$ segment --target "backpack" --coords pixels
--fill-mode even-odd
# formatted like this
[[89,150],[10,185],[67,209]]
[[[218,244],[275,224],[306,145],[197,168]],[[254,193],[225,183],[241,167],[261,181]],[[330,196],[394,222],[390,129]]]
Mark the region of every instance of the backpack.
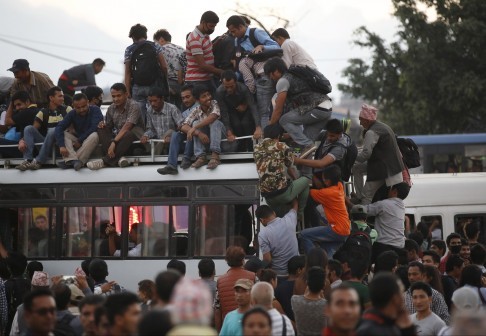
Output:
[[[248,56],[256,62],[263,62],[271,58],[276,57],[282,57],[283,55],[283,51],[280,47],[279,49],[264,50],[260,53],[249,53]],[[255,33],[256,28],[250,28],[249,35],[249,39],[251,43],[254,48],[259,45],[261,45],[260,41],[256,38]]]
[[235,54],[234,38],[230,35],[228,33],[224,33],[224,34],[217,37],[212,41],[213,48],[214,62],[214,66],[220,69],[226,70],[231,69],[232,71],[233,67],[231,62]]
[[145,41],[136,47],[132,54],[131,59],[131,72],[134,84],[144,86],[148,86],[154,84],[156,80],[160,78],[161,74],[161,69],[160,69],[157,55],[154,43],[149,41]]
[[351,221],[351,230],[350,234],[344,243],[336,252],[336,254],[345,252],[348,258],[355,258],[359,260],[365,260],[369,263],[371,259],[372,243],[370,236],[371,229],[368,225],[364,231],[360,229],[355,222]]
[[53,332],[55,336],[75,336],[76,334],[74,330],[70,325],[71,321],[75,318],[75,316],[69,313],[65,315],[61,318],[61,319],[57,321],[54,329]]
[[[347,148],[342,143],[337,142],[329,146],[329,150],[330,149],[335,146],[339,146],[345,148],[346,152],[344,157],[340,160],[333,163],[338,165],[341,169],[341,177],[343,181],[348,182],[351,176],[351,171],[356,159],[358,152],[357,147],[354,142],[350,139],[351,140],[350,144]],[[325,143],[325,139],[323,137],[319,146],[315,153],[314,160],[319,160],[322,158],[321,154],[321,150]],[[350,136],[345,133],[343,134],[348,137]]]
[[316,69],[314,69],[308,66],[295,65],[291,65],[288,69],[289,73],[305,81],[309,86],[312,91],[323,94],[327,94],[332,91],[332,87],[329,80],[320,72]]
[[418,147],[412,139],[408,138],[400,138],[396,137],[398,147],[402,155],[402,159],[404,164],[409,168],[416,168],[420,166],[420,155],[418,149]]

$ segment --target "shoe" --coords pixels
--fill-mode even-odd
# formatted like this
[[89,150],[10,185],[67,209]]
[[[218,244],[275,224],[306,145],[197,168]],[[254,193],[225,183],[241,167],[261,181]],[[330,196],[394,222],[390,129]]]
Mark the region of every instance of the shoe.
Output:
[[105,167],[104,161],[102,159],[98,159],[100,160],[91,161],[87,163],[87,167],[91,170],[98,170]]
[[21,171],[25,171],[30,169],[31,164],[32,163],[26,160],[21,163],[21,164],[16,166],[15,168]]
[[187,158],[183,158],[181,163],[181,167],[182,169],[186,169],[190,168],[192,164],[191,160]]
[[211,170],[217,168],[215,167],[219,166],[220,162],[219,154],[217,153],[213,153],[209,162],[206,168]]
[[308,157],[314,153],[317,149],[317,146],[313,145],[308,145],[310,146],[306,146],[302,151],[301,156],[300,154],[299,158],[304,159]]
[[172,166],[168,165],[162,168],[157,169],[157,172],[162,175],[174,175],[178,174],[178,169]]
[[75,171],[79,171],[84,165],[84,163],[78,160],[74,160],[73,163],[73,167]]
[[118,166],[122,168],[128,167],[130,164],[130,163],[127,158],[123,157],[121,157],[118,162]]
[[58,163],[57,161],[57,166],[62,169],[68,169],[73,168],[73,166],[72,161],[66,161],[68,162],[63,161],[59,161]]
[[195,162],[190,166],[193,168],[199,168],[207,164],[208,162],[205,156],[203,155],[204,156],[199,156]]
[[42,166],[43,165],[35,160],[37,159],[35,159],[31,162],[30,167],[30,169],[33,170],[37,170],[41,168]]

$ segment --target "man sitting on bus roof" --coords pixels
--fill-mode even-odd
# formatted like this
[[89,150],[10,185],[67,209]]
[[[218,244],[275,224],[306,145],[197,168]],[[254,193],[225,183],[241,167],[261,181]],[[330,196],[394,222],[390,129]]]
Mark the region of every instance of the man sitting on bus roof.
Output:
[[102,151],[103,155],[102,159],[92,161],[87,164],[88,168],[92,170],[97,170],[106,167],[113,167],[118,166],[122,168],[130,165],[130,163],[124,156],[128,151],[133,141],[138,140],[143,133],[144,125],[140,113],[140,109],[137,102],[129,98],[129,94],[124,83],[114,83],[111,88],[111,93],[113,102],[108,109],[106,115],[106,121],[101,121],[98,125],[98,131],[99,141],[102,146]]
[[[62,168],[73,168],[77,171],[82,168],[89,158],[91,154],[98,144],[98,139],[97,128],[99,123],[104,120],[100,108],[94,105],[89,105],[87,96],[82,93],[74,94],[73,101],[74,110],[70,111],[65,117],[57,126],[55,130],[56,140],[59,146],[63,161],[59,162],[58,166]],[[72,127],[75,131],[66,131]]]
[[[164,175],[169,174],[173,175],[178,174],[177,165],[178,155],[182,146],[184,148],[184,152],[181,164],[181,169],[186,169],[190,168],[192,164],[191,159],[194,151],[193,146],[193,141],[188,140],[184,147],[184,142],[187,138],[186,133],[179,131],[172,133],[170,141],[167,165],[164,167],[157,169],[157,173]],[[186,110],[182,112],[182,119],[181,124],[199,105],[193,94],[193,84],[186,84],[181,89],[181,97],[182,103]],[[180,130],[180,125],[177,126]]]
[[165,140],[162,142],[156,142],[154,149],[155,155],[167,154],[169,150],[169,145],[172,133],[175,131],[182,121],[182,114],[176,106],[170,103],[164,101],[164,90],[159,87],[151,87],[147,99],[150,105],[147,109],[146,114],[146,121],[145,132],[139,141],[142,143],[147,143],[151,139]]

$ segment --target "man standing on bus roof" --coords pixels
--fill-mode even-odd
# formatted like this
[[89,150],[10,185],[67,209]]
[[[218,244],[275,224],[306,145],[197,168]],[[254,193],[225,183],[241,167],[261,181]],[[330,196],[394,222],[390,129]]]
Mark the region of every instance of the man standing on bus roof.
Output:
[[96,85],[95,75],[99,74],[102,70],[106,63],[100,58],[96,58],[91,64],[78,65],[66,70],[64,70],[58,81],[58,86],[62,88],[64,93],[68,95],[73,96],[76,90],[86,86]]
[[[395,134],[389,126],[377,120],[377,115],[378,109],[370,105],[363,104],[359,116],[360,123],[365,130],[363,145],[362,149],[358,153],[355,164],[353,168],[353,173],[357,197],[363,205],[370,204],[376,191],[384,184],[390,187],[404,181],[402,173],[404,169],[400,151],[398,147]],[[363,187],[363,175],[367,176],[366,182]]]
[[[98,144],[98,136],[97,132],[98,124],[103,120],[103,116],[99,107],[94,105],[89,105],[87,96],[83,93],[74,94],[73,101],[74,110],[70,111],[65,117],[57,126],[55,130],[56,142],[57,140],[63,160],[58,163],[58,166],[62,168],[73,168],[77,171],[81,169],[88,160],[91,154]],[[72,126],[74,128],[74,132],[66,130]]]
[[126,86],[122,83],[114,83],[111,88],[111,93],[113,101],[106,114],[106,121],[101,121],[98,125],[98,130],[99,142],[101,143],[103,156],[102,159],[88,162],[87,167],[92,170],[97,170],[106,167],[113,167],[118,166],[122,168],[130,165],[130,163],[124,156],[128,151],[133,141],[138,140],[144,132],[144,126],[140,114],[139,104],[130,98]]

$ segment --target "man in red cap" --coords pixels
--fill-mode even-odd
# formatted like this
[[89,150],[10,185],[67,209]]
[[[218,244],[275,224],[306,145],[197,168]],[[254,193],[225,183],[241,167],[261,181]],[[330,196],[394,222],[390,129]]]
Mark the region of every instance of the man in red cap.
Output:
[[[376,191],[385,183],[389,187],[399,183],[403,182],[402,172],[404,167],[399,149],[397,143],[395,134],[389,126],[377,120],[377,115],[378,109],[369,105],[363,104],[359,116],[360,123],[365,130],[362,149],[359,152],[353,169],[353,173],[356,191],[356,195],[363,205],[370,204]],[[363,187],[363,175],[367,175],[366,182]]]

